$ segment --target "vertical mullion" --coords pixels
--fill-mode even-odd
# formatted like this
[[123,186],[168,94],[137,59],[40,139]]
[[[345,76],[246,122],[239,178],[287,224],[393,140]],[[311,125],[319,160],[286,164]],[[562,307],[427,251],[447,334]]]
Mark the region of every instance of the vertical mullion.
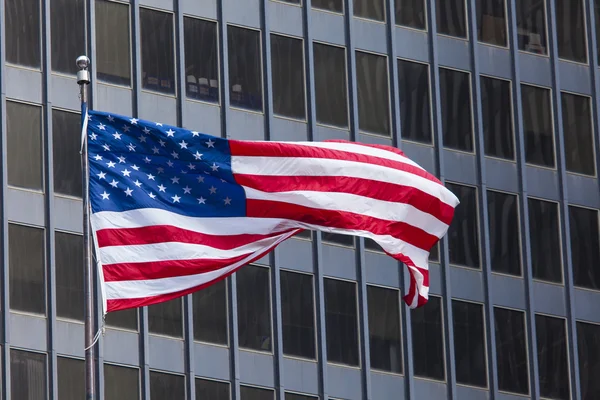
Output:
[[551,73],[553,86],[552,99],[555,117],[553,122],[555,135],[557,170],[559,185],[560,209],[561,241],[563,251],[561,256],[563,264],[564,282],[564,298],[566,303],[568,347],[569,358],[570,392],[573,399],[580,398],[579,366],[578,361],[574,298],[573,277],[571,262],[570,232],[569,225],[567,177],[565,156],[563,122],[561,102],[560,79],[560,61],[558,57],[556,6],[554,1],[548,1],[548,24]]
[[598,118],[600,111],[600,104],[599,99],[600,93],[599,89],[600,77],[598,67],[598,51],[597,46],[596,33],[599,28],[595,23],[595,0],[586,0],[586,7],[588,43],[588,48],[592,93],[592,117],[593,130],[592,135],[594,139],[596,170],[597,177],[600,176],[600,124]]

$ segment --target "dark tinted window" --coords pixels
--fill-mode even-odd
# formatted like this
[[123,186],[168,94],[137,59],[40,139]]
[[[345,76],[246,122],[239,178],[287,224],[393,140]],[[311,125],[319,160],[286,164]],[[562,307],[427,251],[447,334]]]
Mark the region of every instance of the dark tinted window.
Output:
[[413,353],[414,375],[439,380],[445,380],[445,364],[444,343],[442,319],[442,309],[441,298],[430,295],[428,301],[424,306],[411,310],[411,330],[413,342]]
[[212,102],[219,102],[219,84],[217,32],[217,23],[210,21],[188,17],[184,17],[185,70],[186,88],[186,97]]
[[355,245],[354,236],[350,235],[332,233],[326,232],[322,232],[322,239],[324,243],[331,244],[335,244],[343,246],[354,247]]
[[96,50],[97,58],[94,63],[96,70],[98,80],[110,83],[129,86],[131,73],[130,26],[129,5],[110,1],[100,0],[96,0],[95,19],[96,17]]
[[434,262],[439,262],[440,257],[439,240],[430,250],[429,257],[429,261]]
[[556,20],[557,40],[558,54],[560,58],[573,61],[587,63],[587,49],[586,34],[584,16],[584,4],[583,0],[556,0]]
[[[595,0],[594,3],[594,10],[595,26],[600,26],[600,4],[599,0]],[[596,29],[596,43],[598,58],[599,63],[600,61],[600,30]]]
[[185,400],[185,378],[182,376],[152,371],[150,371],[150,400],[161,400],[165,399],[174,400]]
[[41,314],[46,314],[45,289],[45,267],[44,230],[42,229],[13,224],[8,224],[9,244],[9,269],[10,309]]
[[260,267],[252,265],[248,265],[243,267],[236,272],[238,317],[238,334],[239,346],[245,348],[262,351],[271,351],[272,347],[271,325],[270,278],[270,272],[269,268]]
[[344,2],[343,0],[312,0],[311,3],[312,7],[325,10],[330,11],[341,13],[343,12],[343,8]]
[[482,305],[455,300],[452,300],[454,342],[456,377],[457,383],[483,387],[487,387],[487,378],[486,355],[484,325],[483,309]]
[[79,400],[85,397],[85,364],[83,360],[63,357],[57,357],[58,394],[58,398],[62,400]]
[[303,395],[292,393],[285,393],[285,400],[311,400],[318,399],[318,397],[313,396]]
[[148,306],[148,327],[149,333],[159,334],[176,337],[182,337],[183,333],[182,306],[182,298],[175,298],[175,299],[160,303],[155,304]]
[[105,400],[134,400],[139,399],[140,395],[139,382],[139,370],[134,368],[128,368],[114,365],[104,364],[104,394]]
[[464,72],[442,68],[439,68],[442,124],[444,147],[465,151],[472,152],[474,148],[473,142],[472,125],[471,99],[469,74]]
[[539,315],[535,315],[539,376],[540,395],[543,397],[564,400],[569,399],[570,392],[567,341],[567,338],[564,319]]
[[368,320],[369,328],[370,360],[371,368],[396,373],[402,373],[402,356],[400,336],[400,300],[398,291],[393,289],[388,289],[368,285],[367,290]]
[[562,113],[566,166],[567,171],[588,175],[595,175],[594,144],[591,111],[591,102],[589,97],[582,96],[561,92]]
[[514,159],[514,144],[511,93],[510,82],[503,80],[486,77],[481,76],[482,120],[484,138],[485,154],[489,156],[512,160]]
[[505,12],[505,0],[476,0],[477,23],[478,35],[478,40],[482,42],[500,46],[507,46],[507,28]]
[[518,200],[516,195],[487,190],[488,212],[488,217],[490,240],[490,251],[491,267],[492,271],[517,276],[521,275],[520,241],[518,205]]
[[[28,67],[39,68],[41,65],[41,38],[40,34],[41,26],[41,2],[36,0],[4,0],[5,12],[5,28],[6,62],[20,65]],[[75,59],[72,59],[73,64]]]
[[494,314],[495,337],[498,378],[498,388],[503,391],[512,392],[527,395],[529,391],[528,362],[525,321],[523,312],[494,307]]
[[356,56],[357,92],[358,99],[359,127],[361,131],[385,135],[390,135],[389,89],[386,57],[357,51]]
[[230,391],[228,382],[221,382],[210,380],[205,379],[201,379],[195,378],[195,390],[196,398],[200,400],[204,399],[211,400],[230,400]]
[[354,0],[353,5],[353,16],[358,17],[380,21],[385,21],[385,5],[383,0]]
[[283,336],[283,354],[313,359],[316,358],[315,341],[314,301],[313,286],[313,279],[311,275],[304,274],[287,271],[281,271],[280,275],[281,287],[281,297]]
[[141,52],[142,60],[141,64],[142,72],[142,88],[168,94],[175,94],[176,90],[175,71],[174,45],[173,32],[173,15],[170,13],[162,12],[144,8],[140,8],[139,12],[140,16],[141,40]]
[[600,239],[598,214],[598,210],[594,210],[573,206],[569,206],[570,241],[571,245],[571,257],[573,272],[573,278],[575,286],[586,288],[600,290]]
[[79,153],[80,147],[81,115],[79,114],[52,109],[53,145],[53,165],[54,189],[56,194],[68,195],[78,197],[82,197],[82,186],[81,161]]
[[10,349],[10,368],[11,390],[10,394],[12,399],[30,399],[41,400],[47,398],[47,376],[46,355],[32,352]]
[[302,40],[280,35],[271,34],[271,64],[273,100],[273,112],[278,115],[292,118],[305,119],[305,90],[303,48],[303,44]]
[[57,316],[67,318],[79,320],[83,321],[84,315],[84,295],[83,291],[84,281],[83,248],[83,237],[80,235],[71,234],[60,232],[55,232],[55,254],[56,260],[55,264],[56,278],[56,298]]
[[75,60],[78,56],[85,53],[85,42],[84,23],[85,19],[84,10],[84,0],[50,0],[51,36],[51,56],[52,71],[75,75],[78,70]]
[[547,54],[546,17],[545,0],[520,0],[515,2],[516,8],[517,26],[518,42],[519,50],[540,54]]
[[240,400],[274,400],[274,394],[273,390],[267,389],[255,388],[257,387],[240,386]]
[[106,324],[108,327],[112,327],[133,330],[137,330],[138,328],[137,322],[138,314],[138,309],[133,308],[130,309],[115,311],[108,313],[105,318]]
[[479,236],[476,189],[474,187],[464,186],[450,183],[446,183],[446,187],[458,197],[460,204],[456,207],[453,219],[447,234],[449,250],[449,257],[450,263],[473,268],[480,268],[479,245]]
[[531,228],[529,233],[530,237],[532,270],[533,278],[556,283],[562,282],[562,271],[560,233],[559,212],[557,203],[529,198],[528,202],[530,225]]
[[554,141],[552,121],[552,107],[550,99],[550,90],[521,84],[522,102],[523,126],[525,137],[525,155],[527,163],[548,167],[555,167],[554,152]]
[[314,55],[316,120],[320,123],[340,127],[348,127],[348,111],[347,88],[346,65],[345,52],[344,48],[314,43],[313,48]]
[[330,362],[346,364],[355,366],[359,365],[358,332],[358,325],[356,289],[356,283],[326,278],[325,277],[324,283],[326,322],[327,360]]
[[405,26],[417,29],[426,29],[426,21],[425,0],[396,0],[395,4],[396,10],[395,21],[397,25]]
[[230,104],[233,106],[258,111],[262,111],[263,107],[262,92],[263,88],[262,77],[260,35],[259,31],[232,26],[227,26],[228,52],[228,60],[230,92]]
[[192,294],[193,303],[194,335],[195,340],[225,345],[229,344],[227,330],[228,326],[227,319],[227,299],[226,280],[222,280]]
[[466,17],[465,0],[445,1],[447,0],[436,0],[436,6],[437,28],[438,34],[443,34],[457,37],[466,38],[467,36]]
[[398,72],[401,126],[402,139],[425,143],[432,143],[432,137],[430,99],[429,68],[427,64],[398,60]]
[[8,184],[14,186],[30,189],[42,190],[43,178],[42,132],[41,115],[42,107],[30,105],[22,103],[7,101],[6,104],[7,126],[7,138],[8,150],[7,154],[8,174]]
[[576,324],[579,365],[579,376],[581,388],[581,400],[592,400],[600,398],[600,381],[598,378],[600,375],[600,325],[580,322],[577,322]]

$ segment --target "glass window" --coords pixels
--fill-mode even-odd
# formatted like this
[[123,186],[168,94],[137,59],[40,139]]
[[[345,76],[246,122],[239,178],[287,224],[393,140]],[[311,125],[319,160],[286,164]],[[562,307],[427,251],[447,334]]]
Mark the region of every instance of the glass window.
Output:
[[68,112],[52,109],[53,163],[54,191],[58,194],[82,197],[82,184],[81,161],[79,153],[80,147],[81,115],[77,113]]
[[69,74],[76,74],[78,70],[75,60],[78,56],[85,53],[85,40],[84,23],[85,19],[84,10],[84,0],[50,0],[50,7],[51,31],[51,56],[52,71]]
[[569,221],[570,229],[571,259],[573,271],[573,278],[575,286],[591,289],[600,290],[600,239],[599,214],[598,210],[588,209],[569,205]]
[[583,0],[556,0],[556,11],[555,9],[558,54],[560,58],[577,62],[587,63],[587,50],[586,33],[584,17],[584,7]]
[[228,43],[228,64],[230,91],[230,105],[256,111],[263,111],[263,91],[260,31],[228,25],[227,29]]
[[238,338],[240,347],[256,350],[270,352],[272,349],[272,339],[271,332],[270,269],[253,265],[248,265],[243,267],[236,272],[238,319]]
[[471,92],[470,77],[469,73],[443,68],[439,68],[442,124],[444,147],[462,151],[473,152],[474,150],[472,127]]
[[188,17],[184,17],[185,70],[186,86],[186,96],[189,98],[218,103],[219,101],[219,74],[218,67],[219,53],[217,39],[217,23],[201,19]]
[[356,51],[356,63],[357,89],[359,120],[359,128],[361,131],[390,136],[389,84],[388,86],[387,57],[373,54]]
[[47,376],[46,355],[44,354],[18,350],[14,349],[10,349],[11,398],[16,399],[47,399]]
[[290,393],[285,393],[285,400],[309,400],[318,399],[318,397],[300,394]]
[[148,327],[149,333],[178,337],[182,337],[183,333],[182,308],[182,298],[180,297],[165,302],[153,304],[148,307]]
[[579,373],[581,396],[581,400],[591,400],[600,398],[600,380],[597,378],[600,377],[600,325],[580,322],[578,321],[576,324],[579,365]]
[[316,359],[315,337],[314,297],[313,288],[313,279],[312,275],[291,272],[282,270],[280,273],[281,289],[282,322],[283,328],[283,354],[288,355],[312,359]]
[[150,371],[150,399],[155,400],[169,399],[170,400],[185,400],[185,380],[184,376],[155,372],[157,371]]
[[130,368],[107,364],[104,364],[104,396],[105,400],[132,400],[139,399],[140,395],[139,380],[139,370],[136,368]]
[[227,298],[226,280],[223,279],[192,294],[193,306],[194,340],[224,345],[228,345]]
[[291,118],[301,119],[305,119],[305,90],[303,48],[303,40],[290,37],[272,34],[270,35],[271,53],[271,65],[273,100],[273,110],[274,114]]
[[594,145],[591,110],[591,102],[589,97],[576,95],[568,93],[561,92],[562,114],[566,164],[566,170],[572,172],[588,175],[595,175]]
[[449,250],[449,259],[451,264],[480,269],[479,242],[479,236],[476,188],[450,183],[446,183],[446,187],[458,197],[460,204],[456,207],[454,217],[447,234]]
[[545,0],[520,0],[515,2],[516,8],[517,30],[519,50],[525,51],[537,54],[547,54],[546,18],[546,7]]
[[364,238],[364,245],[365,249],[370,251],[383,253],[384,251],[382,247],[377,243],[373,240],[369,238]]
[[176,94],[176,88],[175,71],[173,14],[144,8],[139,8],[141,35],[140,33],[142,62],[141,61],[142,74],[142,88],[168,94]]
[[[33,0],[5,0],[5,26],[6,62],[32,68],[40,68],[41,64],[41,21],[40,17],[41,11],[41,2]],[[70,61],[74,64],[77,56]]]
[[[594,3],[594,10],[595,26],[600,26],[600,2],[599,0],[595,0]],[[595,29],[596,33],[596,43],[598,58],[598,62],[600,62],[600,31],[599,29]]]
[[413,62],[402,60],[398,60],[398,73],[400,105],[401,131],[402,139],[425,143],[432,143],[432,134],[430,100],[429,68],[427,64]]
[[95,12],[96,24],[96,50],[97,58],[94,63],[96,70],[98,80],[113,84],[130,86],[131,82],[131,61],[130,26],[129,5],[111,1],[100,0],[96,0]]
[[426,27],[426,17],[425,0],[396,0],[395,4],[396,8],[395,21],[397,25],[406,26],[411,28],[424,30]]
[[510,82],[504,80],[481,76],[482,118],[485,151],[485,155],[495,157],[512,160],[515,158],[514,151],[513,120]]
[[240,400],[274,400],[274,391],[269,389],[264,389],[253,387],[246,386],[240,385]]
[[278,1],[287,3],[296,4],[301,4],[301,1],[299,0],[276,0]]
[[532,272],[533,278],[549,282],[562,283],[562,272],[560,230],[559,214],[558,205],[552,202],[528,198],[528,202],[530,226],[531,228],[529,233],[530,237]]
[[68,318],[83,321],[84,317],[84,291],[83,293],[84,279],[83,250],[83,236],[79,235],[60,232],[55,232],[55,255],[56,259],[55,263],[56,279],[56,312],[58,317]]
[[343,13],[343,4],[344,4],[343,0],[312,0],[311,3],[312,7],[315,8],[339,13]]
[[516,195],[487,190],[488,211],[491,269],[495,272],[517,276],[521,276],[521,264],[519,219],[518,206],[518,199]]
[[429,257],[429,261],[432,262],[438,262],[440,261],[440,257],[439,240],[430,250]]
[[411,330],[413,341],[413,352],[414,374],[416,376],[440,380],[445,380],[445,362],[443,329],[442,318],[442,306],[440,297],[429,295],[429,299],[424,306],[411,310]]
[[353,5],[354,10],[353,11],[354,16],[379,21],[385,21],[385,6],[383,0],[354,0]]
[[314,43],[313,48],[314,56],[316,119],[318,123],[344,128],[348,127],[348,107],[347,90],[346,57],[345,49],[341,47],[331,46],[318,43]]
[[327,244],[335,244],[348,247],[354,247],[355,245],[354,236],[350,235],[325,232],[322,232],[322,241]]
[[367,285],[368,322],[369,326],[370,361],[371,368],[396,373],[402,373],[402,354],[400,336],[400,302],[398,290]]
[[9,245],[9,268],[10,308],[14,310],[42,314],[46,314],[45,289],[45,268],[44,229],[8,223]]
[[494,308],[495,341],[496,349],[498,380],[498,388],[502,391],[511,392],[525,395],[529,394],[528,361],[525,320],[524,312],[495,307]]
[[356,283],[328,278],[324,278],[324,283],[326,323],[327,358],[329,362],[339,363],[357,366],[359,365],[358,330],[358,325]]
[[7,138],[8,152],[7,156],[8,172],[8,184],[13,186],[30,189],[42,190],[43,180],[42,126],[41,119],[42,107],[21,103],[6,101],[7,128]]
[[552,121],[552,106],[550,98],[550,90],[543,88],[521,84],[522,103],[523,127],[525,138],[525,157],[527,163],[553,168],[555,166],[554,149],[554,139]]
[[105,320],[108,327],[112,327],[125,329],[137,331],[138,327],[137,323],[138,313],[136,308],[129,309],[114,311],[106,314]]
[[85,397],[85,364],[83,360],[63,357],[58,356],[57,361],[58,391],[58,398],[62,400],[78,400]]
[[547,398],[566,400],[570,398],[569,370],[568,361],[567,338],[564,319],[540,315],[535,315],[538,365],[539,371],[539,376],[540,396]]
[[204,379],[195,378],[195,393],[197,399],[224,400],[230,400],[230,391],[228,382],[222,382]]
[[476,0],[478,39],[481,42],[501,46],[507,46],[507,28],[505,10],[505,0]]
[[467,38],[467,30],[466,17],[465,0],[445,1],[447,0],[436,0],[437,33],[462,38]]
[[487,375],[485,338],[483,309],[482,305],[456,300],[452,300],[454,342],[456,377],[456,383],[482,387],[487,387]]

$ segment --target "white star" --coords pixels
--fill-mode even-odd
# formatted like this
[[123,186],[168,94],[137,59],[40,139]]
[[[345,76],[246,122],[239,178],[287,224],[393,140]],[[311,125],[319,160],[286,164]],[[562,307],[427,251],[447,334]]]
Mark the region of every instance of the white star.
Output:
[[110,168],[114,168],[116,164],[117,163],[115,163],[111,161],[110,160],[107,164],[108,167]]
[[105,151],[110,151],[110,146],[107,144],[105,144],[101,147],[103,147]]
[[171,129],[170,129],[166,132],[168,137],[174,137],[174,133],[176,132]]
[[106,173],[102,172],[101,172],[96,175],[100,178],[98,179],[105,179]]
[[155,199],[156,197],[156,195],[152,193],[150,193],[148,194],[150,198]]
[[134,170],[138,171],[139,169],[139,167],[138,166],[134,164],[132,167]]
[[137,180],[133,183],[138,187],[141,187],[142,183],[140,182],[138,182],[140,181],[136,179]]
[[141,143],[145,143],[146,141],[146,137],[141,135],[141,136],[138,137],[138,139]]
[[215,164],[217,163],[213,163],[213,165],[211,167],[213,171],[217,171],[219,167],[218,165]]
[[102,200],[106,200],[110,198],[109,197],[110,195],[105,191],[100,195],[102,196]]
[[128,188],[123,192],[127,195],[125,196],[131,196],[132,190],[129,188]]
[[172,166],[174,165],[172,161],[168,160],[170,161],[167,161],[167,165],[170,167],[174,167]]
[[210,139],[209,140],[208,142],[205,142],[208,148],[209,146],[209,148],[212,147],[214,148],[214,144],[215,142]]
[[196,160],[200,160],[203,154],[202,154],[197,151],[195,154],[192,155],[194,156]]
[[90,135],[90,139],[95,140],[96,140],[97,136],[95,133],[93,133]]
[[113,181],[109,184],[114,188],[116,188],[118,185],[118,181],[117,181],[113,179]]
[[171,154],[171,155],[174,159],[178,159],[179,157],[178,152],[177,154],[174,150]]
[[174,203],[176,202],[179,203],[180,197],[176,195],[174,197],[170,197],[172,198]]
[[184,190],[184,194],[191,194],[191,188],[188,188],[190,187],[186,185],[186,187],[182,190]]
[[155,146],[152,148],[152,150],[154,154],[158,154],[160,150]]
[[147,174],[148,179],[151,180],[155,180],[155,176],[151,174]]
[[189,170],[195,170],[195,165],[194,165],[191,163],[190,162],[187,166]]
[[92,116],[90,115],[88,115],[87,118],[88,121],[91,121],[92,120]]
[[211,186],[211,188],[209,190],[211,194],[215,194],[217,190],[214,186]]
[[120,156],[119,158],[118,156],[119,163],[124,163],[126,162],[126,158],[122,156]]
[[131,143],[128,145],[129,150],[131,151],[135,151],[135,147],[137,147]]
[[226,183],[226,180],[222,179],[221,180],[222,183]]
[[164,173],[164,168],[162,167],[158,167],[157,169],[157,173],[160,174]]
[[144,127],[143,131],[145,134],[149,134],[151,131],[146,127]]
[[105,125],[104,126],[101,122],[97,127],[101,130],[106,130]]
[[227,205],[231,205],[231,199],[228,197],[227,196],[224,200],[224,204]]
[[201,204],[206,204],[205,201],[207,200],[202,197],[201,197],[197,199],[200,205]]
[[194,131],[190,132],[192,133],[193,137],[199,136],[199,133],[196,131]]
[[131,172],[132,171],[130,171],[126,169],[122,171],[123,175],[129,177]]
[[114,139],[120,140],[122,135],[123,134],[121,134],[117,132],[116,132],[112,135],[116,138]]
[[158,186],[159,191],[164,192],[165,192],[166,188],[166,187],[161,184],[161,185]]
[[204,181],[204,177],[202,176],[198,176],[197,179],[199,183],[203,183]]
[[179,144],[182,150],[183,149],[185,149],[183,148],[187,149],[187,144],[183,139]]
[[129,126],[125,125],[121,128],[125,131],[123,132],[129,132],[130,129]]
[[183,170],[181,170],[182,175],[183,174],[187,174],[187,171]]
[[110,115],[107,116],[108,121],[113,122],[114,122],[114,117],[113,117]]
[[157,121],[156,126],[163,126],[163,124],[158,122]]
[[165,142],[160,139],[159,140],[159,145],[160,143],[161,147],[165,147],[166,142]]
[[102,160],[102,156],[98,155],[96,155],[95,158],[95,160],[99,160],[98,161]]
[[146,163],[150,163],[151,161],[151,159],[146,156],[144,159],[145,164]]
[[179,183],[179,179],[178,177],[175,177],[171,178],[171,180],[173,184],[178,183]]
[[131,119],[130,120],[131,124],[136,125],[138,120],[139,119],[133,118]]

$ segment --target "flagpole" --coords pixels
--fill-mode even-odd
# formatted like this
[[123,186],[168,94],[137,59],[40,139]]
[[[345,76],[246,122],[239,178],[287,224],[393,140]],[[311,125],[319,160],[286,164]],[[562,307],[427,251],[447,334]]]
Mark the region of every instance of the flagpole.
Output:
[[[86,400],[96,400],[95,385],[95,379],[96,373],[95,368],[94,321],[93,277],[94,277],[91,259],[92,248],[91,247],[89,214],[90,210],[89,205],[89,167],[87,147],[87,136],[86,132],[82,132],[81,154],[83,201],[83,235],[84,287],[85,309],[85,378]],[[90,74],[88,70],[90,62],[89,58],[83,55],[77,58],[76,63],[79,70],[77,73],[77,82],[80,87],[81,113],[82,131],[87,124],[87,86],[90,82]]]

